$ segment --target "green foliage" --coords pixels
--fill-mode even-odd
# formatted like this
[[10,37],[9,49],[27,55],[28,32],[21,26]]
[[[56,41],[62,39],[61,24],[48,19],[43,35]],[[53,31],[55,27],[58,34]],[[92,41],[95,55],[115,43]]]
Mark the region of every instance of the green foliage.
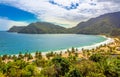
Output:
[[7,64],[3,63],[0,64],[0,70],[1,74],[0,72],[0,77],[3,75],[3,77],[35,77],[39,76],[40,72],[35,65],[31,64],[28,63],[22,60],[17,60],[13,62],[8,62]]
[[35,63],[38,67],[45,67],[47,63],[48,62],[44,59],[37,59],[36,58]]
[[33,57],[29,52],[28,56],[28,60],[33,59]]
[[20,52],[18,56],[18,59],[22,59],[24,57],[21,52]]
[[6,54],[2,56],[2,60],[4,60],[8,58],[8,55]]
[[24,55],[24,57],[28,57],[30,55],[26,52]]
[[[98,74],[102,73],[102,71],[98,69],[97,64],[92,61],[86,60],[82,60],[82,61],[78,63],[75,65],[77,69],[81,72],[83,76],[88,77],[86,76],[92,77],[91,74],[91,73]],[[103,75],[104,75],[104,74],[103,73]]]
[[104,75],[108,77],[118,77],[118,70],[117,72],[118,65],[117,64],[118,60],[115,58],[106,58],[105,60],[101,61],[98,65],[99,69],[103,70]]
[[48,53],[47,52],[46,56],[49,60],[51,56],[52,58],[54,55],[54,53],[52,52]]
[[5,75],[4,74],[0,72],[0,77],[5,77]]
[[36,67],[33,65],[27,65],[22,71],[22,77],[29,77],[34,76],[35,77],[39,76],[39,71],[37,71]]
[[[72,54],[66,58],[65,58],[58,54],[52,52],[47,54],[47,55],[52,58],[48,59],[47,59],[43,57],[42,56],[40,52],[36,52],[34,59],[32,59],[33,57],[32,55],[27,53],[24,55],[23,55],[20,53],[18,57],[14,55],[13,56],[5,55],[1,56],[0,59],[0,77],[120,77],[120,59],[118,55],[113,56],[113,55],[110,54],[114,52],[111,52],[110,50],[109,54],[103,51],[104,50],[99,50],[99,52],[95,52],[96,50],[96,49],[91,49],[93,50],[83,50],[84,55],[88,54],[88,52],[91,53],[91,56],[89,56],[86,58],[81,58],[76,56],[76,53],[72,53],[72,52],[68,50],[69,54],[70,53]],[[108,48],[113,51],[115,50],[115,48],[111,48],[110,45]],[[28,58],[31,61],[24,60],[24,59]],[[13,60],[9,62],[5,62],[8,60]],[[77,51],[74,49],[72,49],[72,51]]]
[[55,69],[59,74],[60,75],[64,76],[66,72],[67,73],[69,71],[70,65],[69,61],[65,58],[61,57],[56,57],[52,59],[52,63],[53,63]]
[[89,59],[95,62],[100,62],[103,57],[104,56],[102,56],[99,54],[93,54],[92,57],[91,55]]
[[[35,22],[37,23],[32,23],[27,26],[26,27],[22,29],[17,31],[19,33],[26,33],[37,34],[50,33],[63,33],[67,30],[65,28],[60,26],[49,23],[45,22]],[[10,29],[9,31],[11,31]],[[14,31],[14,30],[13,29],[13,31]]]
[[18,32],[24,28],[26,27],[24,26],[15,26],[11,27],[8,31],[9,32]]
[[75,49],[76,48],[72,47],[71,52],[74,53],[75,53]]
[[65,77],[83,77],[79,70],[75,68],[73,69],[72,69],[67,73]]
[[109,34],[114,35],[120,35],[119,28],[120,28],[119,23],[120,25],[119,19],[120,21],[120,12],[117,12],[113,13],[105,14],[95,18],[92,18],[89,20],[88,21],[79,23],[78,25],[74,27],[69,29],[68,31],[72,33],[85,34],[96,34],[94,35],[98,34],[102,34],[111,35]]
[[112,31],[110,35],[115,36],[120,36],[120,29],[116,29],[112,30]]
[[42,53],[40,52],[36,52],[35,54],[35,58],[40,59],[42,59]]
[[15,55],[13,55],[12,58],[13,60],[17,60],[17,56]]
[[74,63],[76,62],[77,58],[77,56],[72,56],[71,54],[68,58],[69,62]]
[[52,66],[44,68],[41,72],[41,75],[44,77],[59,77],[59,74],[54,67],[55,66]]

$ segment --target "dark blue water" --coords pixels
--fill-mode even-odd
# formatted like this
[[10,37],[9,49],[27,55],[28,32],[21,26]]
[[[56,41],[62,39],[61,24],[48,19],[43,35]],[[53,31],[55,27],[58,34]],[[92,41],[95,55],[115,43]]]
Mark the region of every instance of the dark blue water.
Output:
[[73,34],[22,34],[12,33],[4,32],[0,32],[0,55],[7,54],[18,54],[20,52],[24,53],[26,52],[30,52],[30,53],[38,51],[44,52],[48,51],[52,51],[64,49],[74,47],[79,47],[86,46],[101,42],[106,40],[106,38],[100,36],[90,35]]

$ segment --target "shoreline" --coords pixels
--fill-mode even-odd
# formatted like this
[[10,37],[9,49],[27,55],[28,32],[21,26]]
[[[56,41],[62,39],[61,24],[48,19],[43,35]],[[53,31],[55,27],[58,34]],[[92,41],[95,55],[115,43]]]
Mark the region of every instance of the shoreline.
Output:
[[[87,50],[95,49],[100,46],[103,45],[107,44],[105,45],[115,42],[114,38],[107,37],[104,35],[97,35],[105,38],[107,39],[105,41],[94,44],[86,46],[78,47],[73,47],[78,49],[78,52],[83,52],[80,50],[85,49],[89,49]],[[63,55],[67,50],[71,50],[71,48],[67,48],[66,49],[51,51],[54,53],[58,53],[62,52]],[[46,54],[52,52],[50,51],[46,52],[41,52],[44,57]],[[34,52],[30,54],[33,56],[35,56],[35,52]]]
[[[104,35],[96,35],[99,36],[106,38],[106,40],[102,42],[97,43],[90,45],[88,45],[80,47],[73,47],[78,49],[78,52],[82,52],[82,49],[89,49],[87,50],[95,49],[100,46],[103,45],[107,44],[105,45],[115,42],[114,38],[107,37]],[[71,48],[67,48],[65,49],[64,49],[52,51],[53,53],[58,53],[58,54],[62,52],[62,54],[66,54],[64,53],[68,50],[71,50]],[[46,51],[48,52],[41,52],[42,56],[45,56],[46,54],[52,52],[50,51]],[[31,52],[30,54],[33,56],[35,56],[35,53],[37,52]],[[15,55],[16,56],[20,55],[18,54],[12,54],[11,56]],[[23,53],[22,55],[24,55]],[[9,55],[9,54],[8,53],[8,55]]]

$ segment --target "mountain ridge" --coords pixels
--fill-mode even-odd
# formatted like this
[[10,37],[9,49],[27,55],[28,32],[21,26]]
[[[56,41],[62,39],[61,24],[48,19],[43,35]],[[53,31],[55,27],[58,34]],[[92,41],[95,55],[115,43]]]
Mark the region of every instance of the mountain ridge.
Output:
[[17,32],[23,29],[24,28],[26,27],[24,26],[15,26],[11,27],[8,31],[9,32]]
[[[53,33],[51,34],[58,33],[66,33],[81,34],[106,34],[110,35],[111,34],[113,35],[115,31],[115,35],[116,34],[118,33],[116,32],[117,30],[119,34],[120,29],[119,31],[120,27],[120,21],[119,23],[120,17],[120,12],[115,12],[113,13],[108,13],[103,15],[97,16],[99,17],[89,19],[88,21],[79,23],[79,24],[74,27],[70,28],[65,28],[58,25],[55,25],[51,23],[45,22],[40,22],[32,23],[22,29],[21,29],[18,31],[16,32],[21,33],[38,34],[43,34],[47,33],[49,34]],[[9,32],[11,31],[10,29]]]
[[[22,28],[22,29],[17,29],[17,27],[14,27],[14,26],[8,30],[8,32],[26,33],[26,34],[46,34],[46,33],[50,33],[51,34],[51,33],[64,33],[65,29],[65,28],[58,25],[55,25],[51,23],[48,23],[48,22],[35,22],[35,23],[32,23]],[[18,27],[19,28],[19,27]],[[17,30],[16,30],[17,29]]]
[[83,34],[110,34],[113,30],[120,29],[120,21],[119,23],[120,17],[120,12],[113,12],[115,13],[110,13],[102,15],[98,17],[89,19],[88,21],[79,23],[78,25],[70,29],[74,32],[74,31],[78,31],[76,33],[80,34],[78,33]]

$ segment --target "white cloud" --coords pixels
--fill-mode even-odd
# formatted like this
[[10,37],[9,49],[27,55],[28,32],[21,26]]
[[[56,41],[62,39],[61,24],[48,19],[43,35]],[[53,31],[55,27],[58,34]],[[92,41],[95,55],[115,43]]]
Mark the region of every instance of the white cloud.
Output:
[[[50,1],[55,1],[53,2],[58,4],[53,4],[49,3],[50,0],[0,0],[0,3],[8,4],[15,7],[19,8],[23,10],[28,11],[34,14],[39,18],[37,19],[41,19],[42,21],[51,22],[58,24],[62,24],[66,26],[66,27],[70,27],[74,26],[80,22],[83,21],[88,20],[90,18],[98,16],[102,14],[111,12],[120,11],[119,6],[120,8],[120,4],[117,0],[117,2],[113,2],[113,0],[106,0],[102,1],[98,0],[52,0]],[[77,3],[80,5],[78,6],[77,7],[77,8],[69,10],[68,10],[65,8],[66,6],[70,8],[71,7],[71,3]],[[68,26],[65,25],[70,25]]]
[[29,24],[26,22],[19,22],[21,21],[17,22],[19,21],[14,21],[4,18],[0,18],[0,30],[4,30],[2,29],[7,30],[13,26],[25,26]]

